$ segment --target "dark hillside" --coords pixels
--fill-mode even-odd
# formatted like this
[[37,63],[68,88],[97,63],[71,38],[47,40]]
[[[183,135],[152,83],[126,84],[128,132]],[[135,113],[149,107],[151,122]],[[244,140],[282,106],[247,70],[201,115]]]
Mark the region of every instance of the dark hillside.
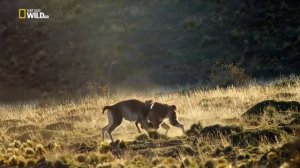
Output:
[[[282,75],[299,74],[300,56],[300,3],[292,0],[278,1],[269,1],[235,0],[231,1],[215,0],[208,1],[200,0],[168,0],[140,1],[134,0],[116,1],[81,1],[67,0],[63,1],[53,0],[45,2],[35,0],[15,1],[2,0],[0,4],[3,8],[0,12],[1,17],[0,22],[0,99],[37,97],[42,92],[54,93],[77,92],[87,93],[89,86],[101,86],[109,83],[111,86],[142,89],[154,86],[170,86],[192,84],[218,84],[211,81],[212,72],[217,70],[224,64],[232,64],[240,69],[250,77],[255,78],[273,78]],[[38,8],[50,15],[50,20],[21,20],[17,18],[19,8]]]

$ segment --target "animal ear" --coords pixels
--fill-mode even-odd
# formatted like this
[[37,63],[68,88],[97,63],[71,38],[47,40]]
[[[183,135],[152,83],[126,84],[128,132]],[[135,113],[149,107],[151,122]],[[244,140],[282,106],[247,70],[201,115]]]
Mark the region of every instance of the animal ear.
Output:
[[171,105],[171,108],[175,111],[177,109],[175,105]]

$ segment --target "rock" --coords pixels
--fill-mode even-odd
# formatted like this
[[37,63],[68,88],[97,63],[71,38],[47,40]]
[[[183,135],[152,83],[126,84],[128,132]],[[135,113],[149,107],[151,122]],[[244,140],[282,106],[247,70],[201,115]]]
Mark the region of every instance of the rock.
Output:
[[204,136],[214,138],[220,138],[221,136],[225,136],[229,135],[233,133],[237,133],[242,131],[242,129],[241,127],[233,126],[222,126],[218,124],[216,125],[206,127],[201,130],[201,135]]
[[232,134],[229,138],[233,146],[235,146],[246,147],[250,145],[257,146],[261,143],[268,143],[272,144],[277,142],[281,140],[281,134],[284,134],[285,132],[273,129],[265,129],[261,130],[254,130],[237,133],[233,135]]
[[74,126],[72,124],[64,122],[59,122],[51,124],[50,124],[45,127],[46,129],[51,130],[73,130],[74,128]]
[[243,115],[242,113],[242,117],[260,116],[263,116],[266,108],[271,106],[272,107],[276,109],[276,111],[281,112],[285,112],[290,111],[299,112],[300,110],[300,103],[296,101],[286,101],[288,102],[283,101],[267,100],[265,101],[261,101],[263,102],[258,103],[251,108],[247,110]]
[[278,129],[283,131],[287,133],[287,134],[294,135],[295,133],[294,129],[291,128],[291,127],[284,125],[283,125],[278,128]]
[[296,124],[294,125],[299,124],[300,124],[300,116],[296,118],[289,123],[292,125]]
[[83,153],[94,151],[97,149],[97,144],[93,143],[86,143],[82,142],[82,143],[79,142],[71,145],[70,144],[70,149],[72,149],[76,151],[76,152]]
[[192,124],[191,128],[190,129],[186,131],[186,135],[191,136],[200,136],[201,130],[202,130],[202,126],[200,122],[196,123],[198,124]]

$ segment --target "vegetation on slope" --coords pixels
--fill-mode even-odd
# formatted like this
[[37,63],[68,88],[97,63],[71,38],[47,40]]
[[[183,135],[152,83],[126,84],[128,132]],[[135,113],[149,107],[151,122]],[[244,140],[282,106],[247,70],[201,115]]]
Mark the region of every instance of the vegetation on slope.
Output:
[[[49,93],[62,95],[66,93],[85,93],[89,91],[89,87],[108,85],[112,86],[139,89],[143,90],[155,86],[171,86],[200,83],[227,86],[234,84],[240,85],[239,79],[248,81],[252,78],[270,78],[290,74],[299,74],[299,2],[289,0],[279,1],[263,1],[239,0],[227,1],[213,0],[209,1],[199,0],[170,0],[138,1],[134,0],[90,2],[69,0],[62,1],[52,0],[46,2],[27,0],[13,3],[6,1],[0,2],[4,9],[1,10],[0,31],[1,40],[0,45],[0,71],[1,83],[0,98],[4,100],[14,100],[18,98],[40,97],[41,93]],[[18,8],[38,8],[50,15],[50,19],[41,21],[26,20],[20,21],[17,17]]]
[[[297,167],[299,163],[299,143],[297,139],[299,127],[297,120],[300,116],[299,109],[293,108],[279,109],[269,104],[261,108],[256,108],[262,112],[247,116],[247,110],[260,104],[266,100],[277,100],[272,102],[281,103],[300,100],[299,90],[300,86],[299,77],[279,80],[263,85],[253,83],[246,87],[232,87],[225,89],[220,88],[207,90],[196,89],[184,92],[176,92],[157,95],[153,94],[142,94],[130,95],[122,94],[104,97],[100,96],[87,97],[77,101],[69,101],[62,103],[56,103],[50,100],[31,104],[4,106],[0,106],[0,128],[1,132],[0,139],[0,166],[7,166],[74,167],[197,167],[247,167],[260,166],[279,167],[280,165],[288,167]],[[134,123],[124,121],[113,134],[119,140],[114,144],[110,144],[107,137],[106,141],[101,141],[101,129],[107,122],[107,116],[101,113],[101,108],[105,105],[131,98],[146,100],[155,97],[154,101],[177,104],[179,121],[183,123],[188,130],[184,136],[179,129],[172,127],[167,135],[161,135],[162,129],[147,135],[145,131],[140,135],[136,129]]]

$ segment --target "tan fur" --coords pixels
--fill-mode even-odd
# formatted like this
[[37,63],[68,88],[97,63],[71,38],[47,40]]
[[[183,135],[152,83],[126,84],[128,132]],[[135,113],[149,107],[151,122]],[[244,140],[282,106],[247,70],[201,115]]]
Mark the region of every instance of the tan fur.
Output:
[[147,118],[150,122],[152,126],[152,128],[157,129],[158,129],[160,124],[164,128],[168,131],[169,129],[169,127],[166,123],[162,123],[165,118],[168,118],[171,125],[175,126],[176,127],[181,128],[184,133],[184,126],[180,123],[177,120],[176,110],[176,106],[174,105],[169,105],[156,102],[154,103],[153,103],[152,107],[147,117]]
[[102,128],[102,137],[104,141],[104,135],[106,131],[109,133],[110,138],[112,142],[114,142],[113,138],[111,134],[113,130],[117,128],[122,122],[123,118],[129,121],[136,121],[135,124],[139,132],[141,132],[139,128],[138,123],[140,123],[142,128],[148,131],[150,127],[154,129],[158,129],[160,125],[166,130],[166,134],[170,128],[170,126],[162,121],[166,118],[170,119],[169,120],[170,124],[176,127],[181,128],[184,133],[184,126],[177,121],[176,110],[176,105],[169,105],[156,102],[154,104],[151,100],[144,102],[134,99],[122,101],[111,106],[105,106],[103,109],[103,114],[107,110],[109,124]]
[[113,143],[114,141],[111,132],[119,126],[122,122],[123,118],[130,121],[136,121],[135,123],[138,130],[140,133],[140,130],[137,123],[141,123],[142,127],[143,128],[147,130],[148,130],[149,126],[147,120],[147,115],[150,109],[152,102],[153,101],[149,101],[143,102],[135,99],[131,99],[131,100],[122,101],[111,106],[105,106],[103,109],[103,114],[106,109],[107,111],[108,118],[109,124],[102,128],[102,137],[104,141],[104,135],[106,131],[109,133],[110,138]]

